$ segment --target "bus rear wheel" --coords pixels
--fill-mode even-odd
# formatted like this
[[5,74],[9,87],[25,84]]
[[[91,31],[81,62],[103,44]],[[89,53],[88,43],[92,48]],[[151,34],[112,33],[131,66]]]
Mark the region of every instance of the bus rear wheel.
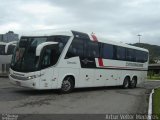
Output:
[[72,92],[72,91],[74,88],[74,82],[73,78],[69,76],[70,77],[67,77],[63,80],[61,88],[61,93],[65,93],[64,94]]
[[129,86],[129,82],[130,84],[129,79],[129,77],[126,77],[124,80],[122,87],[125,89],[127,89]]
[[136,88],[137,82],[136,76],[135,78],[134,76],[131,82],[130,80],[130,84],[129,87],[132,88]]

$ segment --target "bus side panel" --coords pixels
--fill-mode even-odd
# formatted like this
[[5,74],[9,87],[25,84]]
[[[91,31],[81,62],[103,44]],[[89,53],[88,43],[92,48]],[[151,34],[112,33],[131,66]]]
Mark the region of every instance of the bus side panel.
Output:
[[105,74],[105,78],[106,82],[105,80],[105,86],[114,86],[118,85],[119,78],[120,74],[121,71],[119,71],[111,69],[106,69]]
[[[94,78],[95,80],[94,75],[94,71],[96,70],[92,69],[86,69],[80,68],[82,69],[76,68],[59,68],[59,77],[58,84],[58,88],[61,88],[62,82],[66,76],[73,76],[75,81],[75,88],[91,87],[98,86],[94,84]],[[104,86],[102,85],[101,85],[99,86]]]
[[79,76],[80,62],[79,57],[73,57],[71,58],[61,59],[59,62],[58,66],[59,70],[59,74],[58,72],[59,75],[58,82],[57,86],[58,84],[57,88],[61,88],[62,82],[63,81],[65,77],[70,75],[74,77],[75,81],[75,87],[79,86],[78,85]]
[[77,68],[59,68],[59,75],[57,83],[57,88],[61,88],[62,83],[65,77],[69,76],[73,76],[75,81],[75,87],[77,87],[79,82],[79,69]]
[[99,69],[95,70],[95,75],[94,86],[112,86],[121,85],[121,77],[122,71],[120,70],[106,69]]
[[94,73],[95,69],[81,68],[80,71],[79,77],[79,81],[77,81],[78,83],[77,82],[77,87],[94,87],[95,85],[94,86],[95,74],[94,75],[95,71]]
[[147,79],[147,71],[140,71],[138,78],[138,82],[137,83],[139,84],[143,82]]
[[94,82],[94,86],[105,86],[105,84],[107,81],[106,82],[107,75],[106,77],[107,70],[105,69],[95,69],[94,73],[95,71],[94,75],[95,75],[94,79],[95,77]]

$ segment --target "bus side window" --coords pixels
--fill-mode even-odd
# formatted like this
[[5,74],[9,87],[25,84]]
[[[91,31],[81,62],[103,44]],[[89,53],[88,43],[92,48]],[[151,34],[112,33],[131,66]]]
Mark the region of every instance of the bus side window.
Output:
[[80,56],[78,57],[83,57],[84,51],[84,40],[75,38],[72,42],[68,50],[65,58],[68,59],[69,58],[76,57]]
[[127,61],[131,61],[134,62],[136,57],[135,56],[135,50],[128,48],[126,50],[126,59]]
[[58,59],[56,58],[58,58],[58,54],[55,52],[57,51],[51,48],[48,48],[44,50],[44,54],[43,54],[41,66],[43,69],[54,65],[56,64]]
[[114,46],[109,44],[103,44],[102,51],[102,57],[105,59],[114,59]]
[[50,64],[51,50],[50,49],[46,49],[44,52],[44,55],[42,61],[42,68],[45,68],[49,66]]
[[0,55],[4,55],[5,53],[5,45],[0,45]]
[[13,54],[13,52],[15,48],[15,46],[13,45],[9,45],[7,53],[9,55]]
[[116,46],[116,59],[119,60],[125,60],[126,58],[125,52],[125,48],[124,47]]
[[70,37],[68,36],[52,36],[48,37],[47,41],[59,42],[58,43],[58,50],[59,54],[61,54]]
[[147,62],[148,60],[148,53],[146,52],[143,53],[144,57],[144,61],[142,62]]
[[140,62],[143,63],[148,61],[148,53],[146,52],[136,50],[136,62]]
[[99,58],[100,57],[100,53],[99,48],[100,50],[99,43],[98,42],[86,41],[86,50],[85,57],[92,58]]

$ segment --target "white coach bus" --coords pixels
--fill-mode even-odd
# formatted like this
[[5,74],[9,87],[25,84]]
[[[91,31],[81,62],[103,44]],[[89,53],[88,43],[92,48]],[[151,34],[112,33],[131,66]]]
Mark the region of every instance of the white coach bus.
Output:
[[9,65],[11,61],[12,56],[15,46],[15,41],[13,42],[8,43],[2,42],[0,42],[0,76],[7,76],[7,75],[9,71]]
[[11,82],[19,86],[42,90],[47,89],[60,89],[64,93],[70,92],[75,88],[89,87],[108,86],[122,86],[125,88],[135,88],[137,84],[141,83],[146,79],[148,66],[148,50],[124,44],[109,41],[98,38],[94,35],[89,35],[84,33],[73,31],[68,32],[63,32],[47,34],[39,34],[22,36],[16,48],[12,59],[9,77]]

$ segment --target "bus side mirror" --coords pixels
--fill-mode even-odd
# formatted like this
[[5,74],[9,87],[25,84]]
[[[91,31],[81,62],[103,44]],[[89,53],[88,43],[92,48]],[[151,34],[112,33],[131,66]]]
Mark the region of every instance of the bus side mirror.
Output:
[[40,56],[41,52],[44,47],[49,45],[58,44],[58,42],[46,42],[39,44],[36,49],[36,56]]

